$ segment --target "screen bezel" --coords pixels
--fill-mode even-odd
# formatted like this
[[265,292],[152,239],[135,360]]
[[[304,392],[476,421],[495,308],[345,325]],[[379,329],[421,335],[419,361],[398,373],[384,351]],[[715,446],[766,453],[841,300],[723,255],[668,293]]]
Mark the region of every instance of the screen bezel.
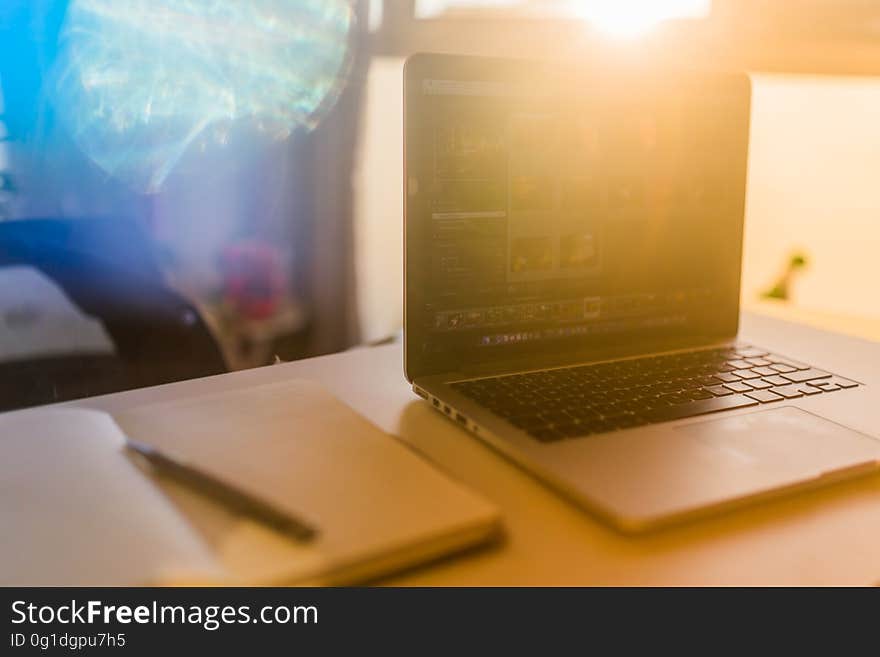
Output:
[[[487,371],[505,371],[579,362],[680,348],[713,344],[735,338],[738,331],[741,266],[732,268],[727,287],[731,296],[718,306],[717,330],[683,339],[668,338],[611,346],[579,345],[552,359],[532,354],[501,354],[497,357],[487,354],[485,361],[478,364],[463,362],[462,354],[449,353],[441,357],[425,355],[420,348],[431,336],[422,323],[420,314],[426,300],[427,283],[421,267],[408,265],[425,256],[425,221],[420,199],[414,201],[408,192],[408,162],[415,162],[417,150],[426,146],[417,116],[426,97],[422,94],[422,81],[428,79],[504,82],[521,81],[525,75],[543,76],[557,74],[562,70],[588,73],[592,75],[614,75],[618,73],[608,67],[598,70],[577,62],[554,62],[421,53],[409,56],[404,65],[404,169],[403,185],[404,205],[404,371],[409,381],[422,377],[459,371],[477,365]],[[688,76],[704,76],[716,85],[725,85],[739,104],[734,113],[743,127],[741,139],[736,141],[732,161],[740,160],[736,174],[741,177],[742,193],[738,210],[730,216],[737,226],[729,226],[736,263],[741,263],[746,190],[751,88],[749,77],[743,73],[698,72],[687,71]],[[653,74],[662,75],[671,73],[657,69]]]

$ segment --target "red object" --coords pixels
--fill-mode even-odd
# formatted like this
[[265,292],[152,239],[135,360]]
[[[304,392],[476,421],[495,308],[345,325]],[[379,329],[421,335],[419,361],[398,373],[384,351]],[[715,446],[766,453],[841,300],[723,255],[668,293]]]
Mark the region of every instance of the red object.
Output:
[[225,247],[221,257],[221,265],[224,299],[237,310],[240,315],[249,319],[265,319],[275,314],[281,302],[285,287],[284,269],[280,253],[274,246],[260,242],[241,242]]

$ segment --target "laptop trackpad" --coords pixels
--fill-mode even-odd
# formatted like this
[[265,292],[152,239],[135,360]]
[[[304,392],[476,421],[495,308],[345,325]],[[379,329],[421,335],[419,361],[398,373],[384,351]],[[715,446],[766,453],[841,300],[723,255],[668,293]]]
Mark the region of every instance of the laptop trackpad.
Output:
[[678,430],[689,434],[702,444],[713,448],[718,454],[735,463],[778,472],[793,471],[805,474],[807,470],[814,470],[817,475],[845,467],[849,467],[865,461],[876,461],[880,452],[880,442],[867,435],[792,406],[765,410],[681,426]]
[[675,518],[756,497],[873,471],[880,463],[880,440],[795,407],[780,404],[734,415],[698,419],[682,425],[658,425],[650,430],[611,434],[586,443],[588,451],[581,460],[569,458],[564,461],[573,476],[580,476],[584,493],[621,525],[638,530],[662,524]]

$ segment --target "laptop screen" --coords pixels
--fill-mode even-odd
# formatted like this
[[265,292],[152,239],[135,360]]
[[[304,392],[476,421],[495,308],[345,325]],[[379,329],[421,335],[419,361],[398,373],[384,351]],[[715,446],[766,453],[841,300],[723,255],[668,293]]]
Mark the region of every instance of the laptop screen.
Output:
[[627,351],[666,341],[686,344],[736,335],[749,110],[748,80],[740,76],[697,74],[584,72],[477,59],[423,56],[407,65],[406,114],[407,339],[408,371],[435,372],[473,362],[492,362],[532,356],[537,366],[554,356],[559,361],[584,352]]

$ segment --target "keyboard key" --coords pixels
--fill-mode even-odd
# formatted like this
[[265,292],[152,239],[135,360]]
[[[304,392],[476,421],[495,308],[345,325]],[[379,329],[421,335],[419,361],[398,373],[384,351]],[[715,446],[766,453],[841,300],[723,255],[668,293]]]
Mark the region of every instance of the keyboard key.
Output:
[[710,400],[702,400],[650,411],[644,414],[645,418],[653,422],[659,422],[668,421],[710,413],[758,405],[758,402],[744,395],[734,395],[725,397],[720,397]]
[[706,389],[714,395],[719,397],[724,396],[728,396],[734,393],[728,388],[724,386],[711,386]]
[[772,384],[767,382],[762,379],[752,379],[747,382],[747,384],[757,390],[770,388]]
[[606,433],[607,432],[614,431],[616,428],[612,421],[607,419],[598,419],[600,420],[593,421],[586,425],[585,425],[590,432],[594,434]]
[[543,419],[544,423],[544,427],[549,427],[551,428],[556,424],[568,423],[568,417],[557,411],[549,410],[540,414],[539,417]]
[[839,390],[842,388],[831,381],[813,381],[809,384],[820,389],[825,392],[829,392]]
[[771,376],[778,375],[777,371],[769,367],[765,367],[754,367],[752,371],[757,373],[763,376]]
[[762,380],[774,386],[782,386],[787,385],[791,382],[789,380],[784,378],[780,375],[775,375],[773,376],[768,376],[763,378]]
[[553,429],[541,429],[529,432],[531,436],[538,440],[539,442],[548,443],[558,441],[565,437],[562,433]]
[[767,360],[763,358],[746,358],[745,360],[753,367],[762,367],[769,366],[772,361]]
[[775,387],[771,389],[773,392],[786,398],[786,399],[790,399],[802,397],[804,393],[798,390],[798,387],[794,385]]
[[643,401],[643,405],[641,410],[647,410],[655,408],[659,408],[671,405],[669,402],[659,397],[653,397]]
[[801,392],[805,395],[810,395],[821,394],[822,390],[809,384],[802,384],[797,386],[797,390]]
[[618,429],[625,429],[643,425],[645,423],[643,419],[633,414],[627,414],[618,417],[612,420],[614,426]]
[[597,419],[601,416],[595,409],[588,407],[580,407],[582,408],[567,409],[566,414],[576,420],[583,422],[591,420]]
[[734,360],[726,362],[728,363],[726,364],[736,370],[741,369],[748,369],[753,366],[745,360]]
[[739,377],[734,374],[727,372],[721,372],[714,375],[717,378],[726,383],[730,382],[741,381],[740,377]]
[[544,428],[547,424],[546,420],[542,417],[536,416],[528,416],[524,417],[514,417],[509,419],[510,423],[517,427],[528,431],[532,429]]
[[760,377],[761,375],[749,369],[743,369],[741,370],[736,370],[732,373],[734,374],[742,379],[751,379]]
[[851,388],[858,387],[859,383],[839,377],[832,377],[831,382],[837,385],[841,388],[847,389]]
[[753,347],[745,347],[739,348],[739,347],[735,350],[737,355],[741,358],[755,358],[762,357],[766,356],[768,352],[759,348]]
[[766,403],[783,400],[783,397],[768,390],[755,390],[744,394],[751,398],[762,403]]
[[805,369],[807,370],[789,372],[782,374],[783,378],[795,383],[800,383],[812,380],[826,378],[830,378],[832,374],[816,369]]
[[770,368],[778,372],[783,373],[794,372],[797,368],[793,367],[790,365],[783,363],[773,363]]
[[603,402],[605,403],[594,404],[590,407],[596,412],[603,417],[607,417],[619,414],[621,411],[620,407],[615,403],[609,402]]
[[688,397],[680,393],[663,394],[660,398],[672,404],[678,404],[685,403],[691,401]]
[[743,382],[734,382],[728,383],[723,385],[728,388],[734,392],[745,392],[753,390],[753,388],[747,384]]
[[564,437],[568,438],[585,436],[591,433],[590,429],[587,426],[575,423],[571,424],[555,427],[555,431],[559,432]]
[[764,357],[771,362],[786,365],[793,368],[797,370],[808,369],[809,365],[796,361],[786,358],[775,355],[768,355]]
[[620,405],[621,409],[626,412],[637,412],[645,408],[646,404],[646,400],[642,399],[631,399],[621,402]]

